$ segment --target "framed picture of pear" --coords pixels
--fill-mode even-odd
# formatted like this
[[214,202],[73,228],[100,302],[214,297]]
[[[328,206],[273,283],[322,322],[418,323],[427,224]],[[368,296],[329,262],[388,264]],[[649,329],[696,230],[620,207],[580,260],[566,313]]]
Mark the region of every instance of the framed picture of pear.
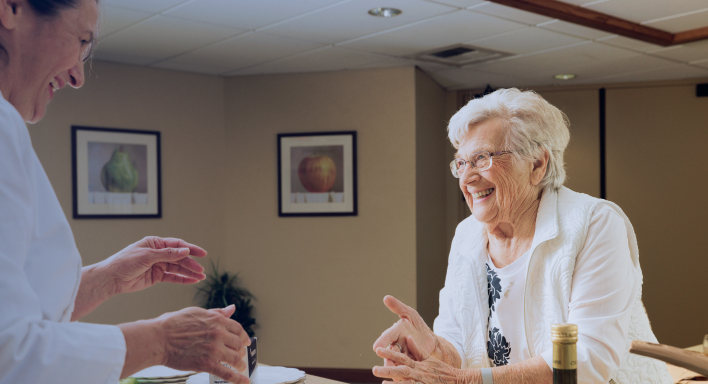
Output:
[[336,132],[291,133],[278,135],[278,198],[279,216],[357,216],[357,177],[356,132],[352,131]]
[[160,132],[152,131],[72,126],[73,217],[77,219],[86,218],[161,218],[161,175],[160,152]]

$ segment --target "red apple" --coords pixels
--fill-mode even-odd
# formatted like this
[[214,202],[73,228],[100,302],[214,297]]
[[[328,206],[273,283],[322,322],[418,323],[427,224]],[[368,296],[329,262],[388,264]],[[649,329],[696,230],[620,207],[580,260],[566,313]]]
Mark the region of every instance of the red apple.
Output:
[[335,162],[328,156],[324,155],[314,156],[305,157],[299,164],[298,173],[299,179],[306,190],[312,193],[320,193],[330,191],[335,181],[337,172]]

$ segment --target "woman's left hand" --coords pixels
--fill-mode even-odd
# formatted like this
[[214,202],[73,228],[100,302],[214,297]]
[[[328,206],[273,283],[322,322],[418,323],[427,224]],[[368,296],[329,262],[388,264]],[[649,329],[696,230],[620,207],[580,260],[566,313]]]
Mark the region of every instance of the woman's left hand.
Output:
[[463,370],[455,368],[446,364],[438,359],[422,351],[411,336],[407,336],[406,339],[408,350],[414,359],[410,358],[404,354],[392,350],[379,347],[376,351],[378,356],[393,362],[395,366],[373,367],[373,374],[378,377],[391,379],[397,381],[384,381],[385,384],[465,384],[465,374]]
[[166,282],[182,284],[191,284],[205,279],[202,266],[189,256],[202,257],[206,256],[206,251],[198,246],[188,243],[180,239],[149,236],[129,246],[106,260],[83,268],[81,281],[75,302],[74,310],[71,317],[71,321],[76,321],[91,312],[102,303],[113,296],[122,293],[135,292],[149,287],[161,282]]
[[197,246],[175,238],[162,238],[154,236],[149,236],[129,246],[106,260],[107,264],[104,271],[104,277],[111,281],[115,294],[134,292],[147,288],[161,282],[167,282],[181,284],[192,284],[205,279],[203,272],[204,267],[188,256],[203,257],[207,254],[205,250]]

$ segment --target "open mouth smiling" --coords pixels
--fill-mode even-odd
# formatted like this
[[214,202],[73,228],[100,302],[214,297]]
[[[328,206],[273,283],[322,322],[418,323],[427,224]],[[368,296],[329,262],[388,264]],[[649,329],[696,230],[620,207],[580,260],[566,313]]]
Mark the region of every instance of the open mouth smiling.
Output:
[[494,188],[490,188],[485,190],[477,192],[472,194],[473,198],[478,199],[484,198],[491,194],[495,189]]

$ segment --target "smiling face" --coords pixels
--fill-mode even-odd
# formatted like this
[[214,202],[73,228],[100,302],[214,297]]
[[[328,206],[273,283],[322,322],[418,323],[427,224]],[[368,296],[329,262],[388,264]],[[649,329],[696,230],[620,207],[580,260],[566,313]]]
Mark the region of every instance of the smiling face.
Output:
[[[514,221],[514,217],[519,215],[525,206],[536,198],[538,191],[536,179],[532,180],[534,165],[514,162],[511,153],[493,157],[492,167],[485,171],[480,172],[476,169],[472,169],[468,166],[459,179],[459,184],[467,203],[476,219],[480,222],[488,224],[510,221]],[[506,132],[500,119],[493,118],[471,127],[461,142],[455,157],[467,160],[475,153],[481,151],[495,152],[504,150],[504,141]]]
[[97,32],[98,10],[96,0],[79,0],[78,7],[62,10],[57,17],[48,18],[37,16],[25,1],[13,9],[3,11],[2,21],[5,28],[3,40],[11,40],[5,44],[9,57],[7,65],[4,69],[8,85],[2,89],[3,95],[20,113],[27,122],[37,122],[44,116],[47,106],[55,91],[67,85],[78,88],[84,84],[84,74],[83,63],[87,57]]

